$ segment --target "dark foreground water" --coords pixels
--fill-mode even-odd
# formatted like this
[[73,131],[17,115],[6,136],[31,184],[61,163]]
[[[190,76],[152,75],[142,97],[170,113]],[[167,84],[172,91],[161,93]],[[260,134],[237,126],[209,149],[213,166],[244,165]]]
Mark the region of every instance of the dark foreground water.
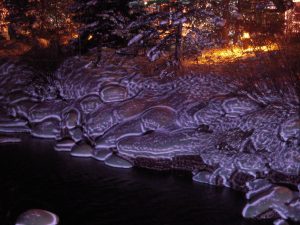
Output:
[[242,194],[231,190],[193,183],[189,175],[155,172],[139,169],[124,170],[111,168],[93,159],[74,158],[67,153],[55,152],[52,148],[53,142],[44,140],[25,138],[24,143],[11,145],[0,145],[0,225],[8,225],[13,224],[17,216],[26,209],[39,208],[54,212],[60,217],[61,225],[137,225],[180,225],[196,224],[203,225],[247,225],[268,224],[272,223],[245,220],[241,216],[241,211],[245,202]]

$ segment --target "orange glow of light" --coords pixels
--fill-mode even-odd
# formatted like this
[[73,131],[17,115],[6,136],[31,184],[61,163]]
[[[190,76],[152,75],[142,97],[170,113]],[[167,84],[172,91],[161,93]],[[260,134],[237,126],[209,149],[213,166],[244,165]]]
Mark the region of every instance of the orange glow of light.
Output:
[[250,39],[250,34],[247,32],[243,32],[242,37],[241,35],[241,40]]
[[94,36],[90,34],[88,37],[88,41],[90,41],[93,37]]
[[202,52],[202,55],[198,57],[195,61],[191,61],[188,63],[195,64],[218,64],[232,62],[243,59],[251,58],[256,56],[256,53],[269,52],[279,50],[279,45],[275,43],[270,44],[262,46],[250,46],[246,48],[243,48],[239,46],[234,46],[226,48],[222,48],[206,50],[207,51]]
[[182,32],[182,36],[185,37],[186,37],[190,30],[191,25],[189,24],[191,23],[183,23]]
[[5,39],[9,40],[8,28],[9,22],[5,21],[6,17],[9,15],[9,11],[5,8],[3,7],[1,8],[0,9],[0,35],[4,37]]
[[40,46],[44,48],[48,47],[50,43],[49,40],[48,40],[44,38],[39,38],[37,39],[38,41]]

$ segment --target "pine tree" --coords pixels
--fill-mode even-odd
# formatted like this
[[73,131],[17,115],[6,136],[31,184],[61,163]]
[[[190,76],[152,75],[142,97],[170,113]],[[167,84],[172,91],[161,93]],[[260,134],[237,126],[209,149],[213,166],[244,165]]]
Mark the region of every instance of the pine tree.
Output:
[[2,2],[0,2],[0,40],[2,39],[6,39],[7,37],[8,27],[7,18],[6,18],[8,14],[8,11],[4,5],[4,3]]
[[10,13],[6,19],[9,23],[9,35],[11,39],[19,39],[26,40],[30,42],[35,43],[38,38],[43,38],[49,41],[54,41],[60,42],[60,40],[63,36],[70,35],[74,26],[72,23],[70,15],[68,11],[69,6],[72,0],[50,0],[52,1],[44,0],[4,0],[4,4]]
[[[201,54],[201,51],[206,48],[222,46],[237,42],[242,33],[246,29],[259,29],[263,31],[261,26],[258,23],[249,25],[249,21],[253,21],[253,18],[258,19],[258,13],[267,15],[269,5],[271,1],[245,0],[221,0],[217,1],[213,0],[153,0],[139,2],[144,5],[144,13],[135,21],[130,24],[129,28],[133,33],[137,33],[128,43],[129,46],[141,46],[146,48],[146,54],[150,61],[154,61],[167,54],[172,62],[178,64],[182,58]],[[289,8],[292,4],[292,0],[272,0],[276,8],[273,14],[275,16],[279,26],[283,24],[281,18],[283,14],[277,13]],[[258,6],[263,4],[263,10],[259,13]],[[254,7],[242,7],[247,4],[254,5]],[[252,10],[249,14],[248,10]]]
[[9,15],[7,19],[9,22],[8,32],[11,39],[24,39],[29,32],[34,22],[34,16],[32,15],[27,15],[27,11],[28,13],[35,6],[34,2],[30,2],[27,0],[4,0],[4,3],[6,7],[9,11]]
[[76,0],[74,5],[72,7],[72,11],[74,14],[73,20],[81,25],[79,31],[79,39],[80,43],[77,43],[83,51],[96,46],[106,46],[111,47],[118,46],[124,44],[128,34],[125,30],[129,15],[128,0],[92,0],[88,1],[82,0]]
[[165,0],[147,2],[144,15],[141,15],[137,20],[130,24],[130,29],[138,33],[138,34],[129,41],[128,45],[142,45],[147,48],[147,56],[150,61],[155,61],[162,55],[170,52],[169,57],[173,64],[178,64],[183,56],[187,56],[191,51],[198,52],[207,47],[220,44],[219,36],[221,29],[225,24],[225,21],[222,17],[222,2],[218,3],[208,0],[197,0],[191,1],[183,0],[179,1]]

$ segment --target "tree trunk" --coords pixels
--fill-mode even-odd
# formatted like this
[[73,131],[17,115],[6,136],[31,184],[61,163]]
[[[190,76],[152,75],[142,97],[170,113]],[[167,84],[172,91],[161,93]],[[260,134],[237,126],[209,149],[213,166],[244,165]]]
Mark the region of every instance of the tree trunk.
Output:
[[12,24],[9,24],[8,27],[8,31],[9,39],[12,40],[16,40],[17,39],[17,35],[15,29],[14,29]]
[[181,57],[181,53],[182,37],[182,23],[180,23],[177,27],[176,36],[175,51],[175,59],[177,63],[180,63]]
[[97,57],[94,63],[94,67],[97,67],[98,63],[101,61],[102,55],[102,44],[99,44],[97,47],[97,54],[96,52],[97,56]]
[[223,17],[226,21],[226,22],[222,30],[222,38],[225,42],[227,46],[228,45],[230,40],[229,37],[229,29],[230,29],[229,25],[230,15],[229,6],[230,0],[224,0],[223,3],[224,10],[223,11]]

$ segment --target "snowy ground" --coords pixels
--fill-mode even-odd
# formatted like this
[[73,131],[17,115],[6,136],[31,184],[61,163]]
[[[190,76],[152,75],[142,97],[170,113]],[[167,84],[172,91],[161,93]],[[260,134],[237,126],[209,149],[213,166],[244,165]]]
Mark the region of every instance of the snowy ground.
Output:
[[[191,171],[194,175],[193,181],[229,187],[247,192],[246,196],[249,200],[242,214],[248,218],[269,218],[300,221],[300,163],[299,134],[300,130],[299,99],[295,90],[288,87],[284,90],[274,93],[263,83],[256,89],[250,92],[243,89],[241,84],[228,77],[212,73],[203,73],[191,71],[183,76],[166,79],[142,74],[143,69],[132,62],[119,57],[107,58],[105,63],[98,67],[93,67],[89,57],[69,58],[54,74],[37,77],[34,70],[16,61],[9,61],[0,66],[0,131],[6,135],[0,135],[0,143],[21,141],[12,134],[22,132],[30,133],[34,137],[57,139],[57,143],[54,149],[58,151],[70,151],[71,156],[92,157],[114,167],[129,168],[135,166],[161,170],[180,169]],[[285,221],[279,220],[275,224],[281,224]]]

